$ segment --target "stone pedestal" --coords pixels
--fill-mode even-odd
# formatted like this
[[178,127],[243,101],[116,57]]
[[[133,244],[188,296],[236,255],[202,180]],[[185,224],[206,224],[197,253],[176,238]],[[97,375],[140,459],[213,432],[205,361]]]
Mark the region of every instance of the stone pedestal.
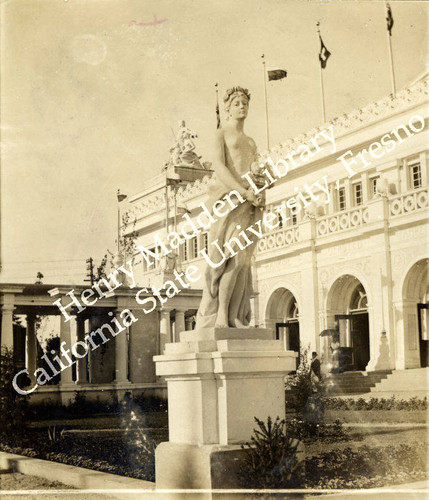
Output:
[[[250,440],[256,425],[254,417],[266,421],[268,416],[285,418],[285,399],[284,376],[296,368],[296,352],[285,351],[282,341],[272,340],[271,330],[258,328],[243,329],[229,328],[210,328],[181,332],[179,343],[166,344],[164,355],[154,357],[157,375],[165,377],[168,389],[169,421],[169,442],[161,444],[156,451],[156,482],[158,488],[222,488],[238,486],[233,467],[221,465],[231,463],[238,464],[239,444]],[[222,470],[222,480],[217,481],[213,463],[217,464],[215,470]]]

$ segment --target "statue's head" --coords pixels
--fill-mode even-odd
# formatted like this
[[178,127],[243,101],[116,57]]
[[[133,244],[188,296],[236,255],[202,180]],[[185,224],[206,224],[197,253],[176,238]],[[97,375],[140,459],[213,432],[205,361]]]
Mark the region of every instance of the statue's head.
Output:
[[235,101],[235,105],[238,105],[238,101],[247,102],[247,106],[250,99],[250,94],[248,90],[238,86],[232,88],[227,90],[223,99],[224,101],[224,107],[228,117],[231,116],[231,107]]

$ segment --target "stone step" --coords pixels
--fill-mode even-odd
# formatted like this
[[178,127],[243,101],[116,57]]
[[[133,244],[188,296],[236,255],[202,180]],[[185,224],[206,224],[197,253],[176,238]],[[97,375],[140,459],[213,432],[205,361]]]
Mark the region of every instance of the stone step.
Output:
[[382,372],[348,372],[337,374],[332,374],[324,379],[330,384],[326,390],[330,395],[339,394],[352,394],[367,393],[374,387],[391,372],[384,371]]
[[429,391],[429,367],[427,368],[419,368],[403,370],[395,370],[384,379],[377,383],[374,388],[371,389],[371,392],[404,391],[409,390],[416,390]]

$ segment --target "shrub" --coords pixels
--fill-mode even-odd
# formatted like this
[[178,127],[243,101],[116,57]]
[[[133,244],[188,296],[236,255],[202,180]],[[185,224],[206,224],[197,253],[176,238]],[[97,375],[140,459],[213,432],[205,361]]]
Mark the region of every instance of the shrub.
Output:
[[398,446],[377,447],[373,448],[363,446],[354,450],[350,448],[338,449],[309,458],[305,460],[306,480],[306,486],[317,488],[366,488],[399,482],[417,478],[424,478],[427,468],[428,443],[415,443],[411,445],[402,444]]
[[325,409],[340,410],[396,410],[413,411],[428,410],[428,403],[427,398],[419,399],[416,396],[408,400],[397,400],[393,395],[390,399],[372,397],[368,400],[361,398],[356,400],[351,398],[344,399],[338,398],[326,398],[324,401],[324,405]]
[[28,407],[28,402],[25,396],[18,394],[15,390],[12,385],[13,378],[19,370],[15,362],[13,351],[3,346],[0,353],[0,434],[3,436],[9,436],[19,434],[25,431]]
[[250,443],[241,446],[246,451],[244,462],[240,471],[243,486],[249,488],[290,488],[300,486],[301,480],[300,470],[302,465],[298,463],[297,454],[297,449],[299,441],[286,435],[286,422],[278,418],[274,421],[268,416],[267,424],[254,417],[259,429],[255,429]]
[[139,405],[140,409],[144,411],[167,411],[168,405],[167,401],[164,399],[153,395],[147,396],[143,393],[133,398],[134,402]]
[[300,361],[296,373],[289,378],[289,386],[292,392],[290,400],[287,402],[295,409],[299,416],[302,416],[308,405],[308,400],[314,394],[311,380],[310,369],[310,365],[308,361],[308,355],[309,347],[301,347],[299,357]]
[[316,423],[296,419],[292,419],[288,424],[287,431],[291,437],[307,443],[313,443],[315,440],[327,443],[335,443],[341,441],[346,441],[350,439],[350,436],[345,431],[341,422],[337,420],[332,424],[319,423],[315,424]]
[[324,417],[324,401],[323,397],[325,393],[325,389],[323,383],[318,384],[317,392],[314,392],[314,387],[311,378],[310,364],[308,358],[309,347],[302,347],[300,351],[300,362],[296,374],[289,379],[289,386],[291,390],[291,394],[287,399],[286,404],[291,406],[296,412],[298,419],[316,424],[321,423]]

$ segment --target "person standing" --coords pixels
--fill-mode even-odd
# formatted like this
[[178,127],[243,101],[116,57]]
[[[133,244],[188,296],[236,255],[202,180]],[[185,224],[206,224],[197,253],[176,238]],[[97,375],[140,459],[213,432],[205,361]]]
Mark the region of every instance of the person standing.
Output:
[[312,352],[312,358],[310,366],[310,372],[311,380],[314,392],[317,392],[318,385],[319,385],[322,379],[321,372],[321,364],[319,359],[318,358],[317,352]]

